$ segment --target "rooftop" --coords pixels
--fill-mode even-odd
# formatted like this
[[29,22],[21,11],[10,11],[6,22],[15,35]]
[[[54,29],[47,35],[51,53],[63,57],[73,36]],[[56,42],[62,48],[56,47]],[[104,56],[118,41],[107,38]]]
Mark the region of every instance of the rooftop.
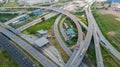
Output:
[[72,30],[74,29],[69,28],[68,30],[67,28],[67,34],[70,35],[74,35],[76,33]]
[[57,2],[57,0],[18,0],[20,1],[18,2],[23,1],[28,4],[31,5],[41,3],[43,3],[41,4],[46,3]]
[[34,42],[36,46],[37,45],[38,47],[42,47],[48,43],[49,43],[49,40],[44,37],[41,37],[41,38],[37,40]]
[[40,33],[38,34],[46,34],[47,32],[48,31],[40,30],[36,32]]

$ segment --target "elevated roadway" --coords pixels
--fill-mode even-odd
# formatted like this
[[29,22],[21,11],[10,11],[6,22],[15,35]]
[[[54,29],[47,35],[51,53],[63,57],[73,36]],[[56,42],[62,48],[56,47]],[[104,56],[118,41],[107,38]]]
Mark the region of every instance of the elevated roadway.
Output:
[[[27,7],[29,6],[25,6],[23,7],[4,7],[4,9],[11,9],[24,8],[33,8],[42,9],[54,11],[65,15],[68,16],[72,21],[73,19],[73,21],[75,24],[78,30],[78,39],[77,44],[80,44],[80,40],[81,42],[83,40],[82,31],[77,19],[74,15],[65,10],[53,7],[49,7],[37,6],[31,6]],[[1,10],[3,7],[0,8]],[[7,22],[7,24],[8,24],[8,23]]]
[[[90,8],[92,4],[90,4],[88,8],[87,10],[86,8],[86,16],[90,17],[88,19],[92,21],[91,23],[93,24],[93,31],[92,29],[93,33],[94,41],[95,46],[96,58],[97,63],[97,67],[104,67],[104,65],[101,52],[100,46],[99,41],[100,43],[99,38],[97,35],[97,31],[96,33],[97,29],[96,30],[95,26],[94,22],[96,22],[92,19],[91,10]],[[95,0],[92,1],[94,2]]]
[[[83,42],[83,46],[80,47],[80,49],[78,49],[77,53],[75,55],[71,55],[75,57],[70,58],[70,59],[66,65],[65,67],[71,67],[69,66],[76,67],[77,67],[81,64],[82,60],[83,59],[90,44],[92,38],[93,32],[93,22],[90,17],[91,16],[88,16],[87,8],[85,11],[87,16],[88,22],[88,28],[86,27],[84,28],[88,29],[88,31],[86,35],[85,40]],[[92,4],[94,1],[91,2],[91,3]]]
[[[46,8],[47,7],[42,7],[43,10],[44,9],[55,11],[63,14],[67,16],[72,20],[74,20],[72,21],[76,24],[78,31],[78,38],[77,45],[80,45],[80,47],[76,53],[76,51],[72,54],[75,54],[71,56],[74,58],[70,59],[72,58],[69,59],[73,61],[66,64],[68,64],[68,67],[70,66],[74,66],[75,67],[79,66],[79,65],[82,61],[83,57],[84,59],[84,55],[85,55],[90,43],[92,36],[93,24],[89,24],[88,28],[88,32],[84,41],[83,40],[82,31],[77,19],[75,16],[64,10],[56,8],[50,8],[52,7]],[[31,6],[31,8],[41,8],[41,7],[35,6]],[[88,21],[93,22],[91,20]]]
[[62,19],[60,23],[60,31],[62,35],[63,36],[65,41],[67,40],[67,34],[64,32],[66,31],[63,27],[64,19],[65,21],[66,17]]
[[[89,18],[91,17],[88,17],[89,24],[88,25],[88,31],[86,35],[85,40],[83,40],[82,44],[83,44],[74,55],[73,54],[71,58],[70,58],[65,66],[66,67],[70,67],[70,66],[74,67],[78,67],[81,63],[85,55],[91,41],[92,37],[93,24],[90,22],[92,22]],[[87,15],[87,14],[86,13],[86,15]]]
[[[104,65],[101,52],[99,41],[99,39],[97,35],[96,30],[94,30],[93,32],[94,42],[95,46],[96,58],[97,63],[96,61],[97,64],[97,67],[104,67]],[[94,27],[94,29],[95,29],[95,28]]]
[[0,32],[1,32],[8,37],[13,41],[15,42],[26,51],[31,55],[34,57],[32,58],[36,58],[35,59],[46,67],[57,67],[57,65],[52,62],[44,56],[38,51],[27,43],[17,36],[9,31],[1,27],[0,28]]
[[34,63],[33,65],[33,62],[26,57],[19,49],[12,44],[8,38],[1,33],[0,34],[0,45],[4,48],[5,48],[9,55],[11,55],[14,60],[18,63],[19,66],[20,64],[20,67],[36,67]]
[[96,21],[95,20],[93,15],[91,11],[91,9],[89,9],[90,13],[89,16],[91,16],[91,21],[92,19],[94,24],[94,28],[95,28],[101,43],[105,48],[109,51],[119,60],[120,60],[120,52],[115,49],[109,42],[103,35],[98,26]]
[[77,28],[78,32],[78,37],[77,44],[80,44],[83,39],[83,34],[82,33],[81,26],[80,26],[78,21],[76,17],[72,14],[71,14],[67,11],[62,9],[54,8],[49,7],[51,8],[46,8],[46,9],[55,11],[63,14],[69,17],[75,24]]
[[72,52],[70,50],[66,45],[62,39],[59,32],[58,27],[58,22],[59,22],[61,17],[63,16],[62,15],[58,16],[58,17],[55,22],[54,25],[54,33],[57,39],[61,46],[68,55],[69,56],[71,56]]
[[[78,32],[78,36],[77,45],[79,46],[83,45],[80,43],[83,41],[83,37],[81,27],[79,24],[79,23],[76,17],[68,12],[68,11],[62,9],[50,7],[49,8],[45,7],[35,6],[32,6],[28,7],[22,7],[25,8],[34,8],[43,9],[50,10],[58,12],[67,16],[72,20],[73,20],[73,21],[75,24],[77,28]],[[23,8],[21,7],[12,7],[15,8]],[[10,7],[5,7],[8,8],[12,8]]]

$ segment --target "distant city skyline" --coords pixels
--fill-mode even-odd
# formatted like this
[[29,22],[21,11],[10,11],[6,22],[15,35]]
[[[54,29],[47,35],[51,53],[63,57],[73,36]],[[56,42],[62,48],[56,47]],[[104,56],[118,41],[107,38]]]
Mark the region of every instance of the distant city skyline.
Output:
[[95,0],[98,2],[106,2],[104,1],[113,2],[120,2],[120,0]]
[[120,0],[106,0],[109,2],[120,2]]

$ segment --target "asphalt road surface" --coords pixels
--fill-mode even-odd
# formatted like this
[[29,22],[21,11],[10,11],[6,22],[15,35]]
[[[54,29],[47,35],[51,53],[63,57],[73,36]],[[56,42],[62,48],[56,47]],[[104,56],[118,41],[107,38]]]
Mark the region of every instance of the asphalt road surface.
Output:
[[34,58],[39,62],[45,66],[48,67],[57,67],[57,65],[52,62],[43,55],[38,51],[27,43],[23,40],[14,34],[7,30],[1,27],[0,28],[0,32],[2,32],[3,33],[13,41],[15,42],[22,48],[31,55],[34,57],[32,58]]
[[66,45],[62,39],[59,32],[58,27],[58,23],[61,17],[61,14],[56,20],[54,24],[54,32],[57,39],[61,46],[65,51],[68,55],[69,56],[71,56],[72,52],[70,50]]
[[36,64],[32,64],[34,63],[26,57],[20,50],[11,43],[9,39],[2,34],[0,32],[0,45],[4,47],[2,48],[5,48],[7,50],[8,54],[12,56],[12,57],[20,66],[21,67],[35,67],[37,66],[33,66]]

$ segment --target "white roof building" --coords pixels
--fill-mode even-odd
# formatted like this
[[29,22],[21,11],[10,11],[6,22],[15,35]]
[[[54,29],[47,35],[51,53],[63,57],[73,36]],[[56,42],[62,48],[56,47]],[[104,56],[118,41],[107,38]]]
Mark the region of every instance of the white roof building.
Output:
[[42,35],[44,34],[47,34],[47,31],[42,30],[40,30],[38,31],[37,32]]
[[44,37],[41,37],[41,38],[35,41],[34,44],[39,47],[43,47],[45,45],[49,43],[49,40]]
[[[29,5],[40,4],[38,3],[42,4],[47,3],[58,2],[58,0],[24,0],[25,1],[24,2]],[[22,1],[24,1],[23,0],[19,0],[18,2]]]
[[115,3],[114,1],[112,4],[111,2],[111,7],[114,8],[120,8],[120,3]]

